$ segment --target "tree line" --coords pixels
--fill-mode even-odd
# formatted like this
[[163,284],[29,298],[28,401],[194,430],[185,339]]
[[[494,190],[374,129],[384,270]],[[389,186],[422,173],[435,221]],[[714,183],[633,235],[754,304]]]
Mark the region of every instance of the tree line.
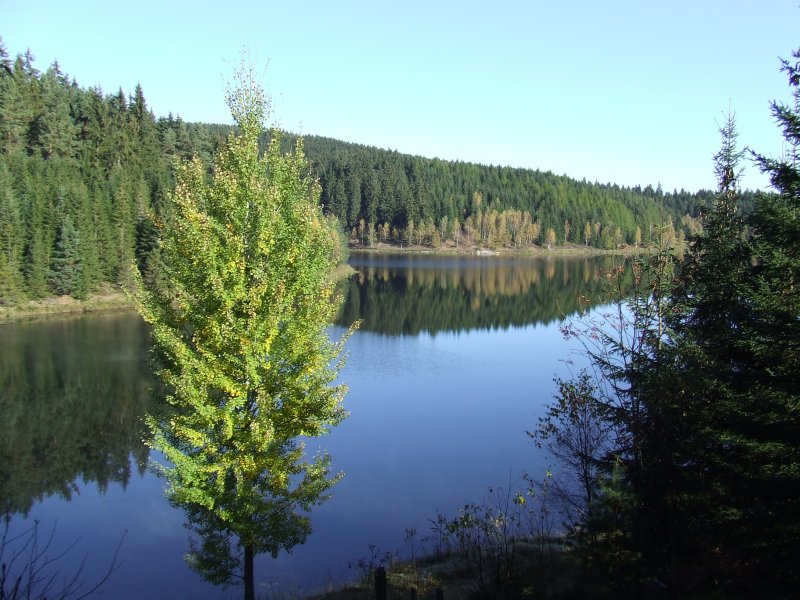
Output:
[[[709,204],[713,193],[703,190],[691,193],[684,190],[665,193],[660,186],[633,187],[577,181],[566,176],[536,170],[484,165],[419,157],[324,138],[310,137],[306,144],[309,158],[314,161],[323,188],[322,199],[325,208],[336,216],[347,233],[361,245],[388,242],[437,246],[448,240],[456,245],[462,240],[485,246],[517,248],[571,243],[606,249],[627,245],[650,245],[657,230],[665,226],[672,229],[678,246],[697,230],[700,209]],[[752,194],[748,192],[741,195],[744,205],[751,201]]]
[[[38,70],[30,50],[11,59],[0,43],[0,302],[7,304],[61,294],[83,298],[103,286],[129,285],[134,260],[146,278],[158,281],[162,268],[157,240],[157,223],[166,218],[167,199],[174,187],[176,165],[196,156],[210,170],[211,160],[231,130],[231,126],[184,122],[179,116],[156,117],[148,106],[140,84],[129,94],[82,87],[55,62],[44,71]],[[575,180],[547,172],[424,158],[310,135],[303,140],[310,167],[321,186],[321,199],[325,212],[337,219],[342,229],[363,245],[384,242],[431,245],[470,243],[491,247],[551,246],[568,242],[602,248],[650,244],[657,228],[667,223],[679,245],[697,229],[699,209],[710,203],[710,191],[665,193],[660,187],[631,188]],[[285,135],[284,149],[294,144],[297,136]],[[269,131],[261,139],[262,150],[269,144]],[[742,194],[742,203],[751,203],[751,194]]]

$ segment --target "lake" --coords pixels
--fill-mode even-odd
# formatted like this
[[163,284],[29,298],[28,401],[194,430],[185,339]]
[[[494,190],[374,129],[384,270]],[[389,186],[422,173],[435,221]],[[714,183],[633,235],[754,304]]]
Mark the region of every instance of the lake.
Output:
[[[345,300],[332,336],[358,318],[362,327],[347,343],[349,358],[340,378],[351,388],[344,403],[351,416],[329,434],[310,443],[308,450],[326,449],[345,478],[333,488],[333,498],[312,512],[312,536],[291,554],[256,559],[257,594],[287,598],[355,578],[359,573],[347,565],[378,550],[407,555],[406,529],[413,528],[424,538],[437,511],[452,517],[466,502],[485,500],[489,487],[521,487],[523,473],[540,476],[549,464],[527,435],[554,392],[553,376],[569,373],[565,360],[575,358],[576,342],[563,339],[558,324],[579,310],[578,296],[599,299],[604,272],[621,263],[621,259],[388,256],[354,254],[350,260],[358,274],[341,286]],[[0,497],[13,535],[38,522],[43,538],[54,532],[49,557],[68,551],[56,564],[64,575],[73,574],[84,563],[82,577],[88,584],[103,573],[121,540],[120,563],[99,598],[240,598],[241,589],[222,590],[202,581],[182,560],[188,548],[183,512],[170,506],[163,497],[163,482],[146,468],[153,457],[143,442],[142,416],[160,402],[152,396],[153,377],[147,366],[149,331],[135,313],[119,312],[0,325],[0,375],[2,431],[0,438]]]

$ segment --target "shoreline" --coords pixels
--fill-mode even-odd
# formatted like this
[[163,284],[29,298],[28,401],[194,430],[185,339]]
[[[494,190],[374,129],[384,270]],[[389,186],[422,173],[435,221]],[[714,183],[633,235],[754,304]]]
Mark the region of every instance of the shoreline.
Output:
[[[121,289],[114,289],[106,285],[83,301],[69,296],[54,296],[38,300],[27,301],[19,304],[4,306],[0,304],[0,326],[10,323],[44,319],[55,319],[91,313],[117,311],[135,311],[135,305]],[[348,264],[344,263],[337,266],[332,273],[333,279],[337,281],[351,276],[356,271]]]
[[[380,242],[372,246],[351,245],[348,250],[353,253],[383,255],[418,255],[459,257],[472,256],[543,258],[556,257],[564,258],[577,257],[588,257],[614,255],[619,256],[633,256],[649,252],[648,248],[629,247],[611,250],[606,250],[574,244],[558,246],[549,250],[541,247],[491,249],[473,245],[461,245],[457,247],[449,241],[438,248],[417,245],[405,246]],[[121,311],[134,310],[134,304],[123,291],[106,285],[101,290],[82,301],[68,296],[57,296],[6,306],[0,306],[0,326],[8,323],[41,319],[58,318],[105,311]],[[346,279],[356,272],[349,264],[344,263],[337,266],[332,274],[334,280]]]
[[84,300],[80,300],[67,296],[57,296],[15,305],[0,307],[0,326],[9,323],[42,319],[59,318],[97,312],[134,310],[134,305],[122,291],[105,291],[94,295]]
[[434,248],[429,246],[415,245],[410,246],[379,242],[371,246],[352,244],[348,247],[351,253],[378,254],[416,254],[438,256],[499,256],[504,257],[515,256],[537,258],[543,258],[555,256],[564,257],[586,257],[611,255],[622,256],[634,256],[652,251],[645,247],[637,247],[629,246],[624,248],[607,250],[572,243],[556,246],[551,249],[535,246],[523,248],[488,248],[471,244],[456,246],[449,241],[438,248]]

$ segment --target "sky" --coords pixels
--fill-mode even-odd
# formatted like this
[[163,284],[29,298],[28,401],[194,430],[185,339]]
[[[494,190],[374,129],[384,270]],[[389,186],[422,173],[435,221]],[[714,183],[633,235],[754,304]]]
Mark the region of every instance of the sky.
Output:
[[[665,191],[715,189],[712,158],[720,144],[719,128],[729,111],[735,112],[740,144],[772,158],[781,156],[785,146],[770,111],[770,101],[792,103],[786,75],[780,72],[780,62],[800,46],[800,0],[565,0],[425,1],[382,2],[378,0],[278,1],[136,0],[132,2],[37,0],[0,0],[0,34],[10,55],[31,50],[41,71],[57,59],[62,70],[84,87],[100,86],[106,93],[131,92],[139,82],[155,116],[179,115],[188,122],[231,123],[224,90],[245,49],[272,98],[273,122],[287,131],[324,136],[428,157],[538,169],[590,181],[631,186],[662,185]],[[744,165],[743,188],[765,189],[769,182],[749,161]]]

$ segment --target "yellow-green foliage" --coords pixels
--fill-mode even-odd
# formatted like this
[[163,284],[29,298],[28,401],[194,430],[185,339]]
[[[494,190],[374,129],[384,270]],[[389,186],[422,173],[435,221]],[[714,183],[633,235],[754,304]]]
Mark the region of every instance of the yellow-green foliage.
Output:
[[169,499],[238,537],[240,545],[274,553],[303,541],[310,530],[305,511],[322,500],[339,475],[331,475],[328,455],[306,457],[299,437],[321,436],[346,416],[341,404],[346,388],[335,384],[343,340],[331,341],[325,332],[338,306],[330,279],[334,239],[319,206],[319,185],[310,178],[301,141],[290,154],[281,154],[279,132],[274,133],[264,155],[259,157],[258,140],[268,107],[263,91],[246,68],[241,70],[227,100],[239,129],[216,157],[210,178],[198,159],[180,166],[169,219],[162,227],[161,238],[169,291],[147,290],[139,276],[135,296],[140,312],[152,326],[155,345],[173,412],[168,419],[149,418],[154,448],[164,454]]

